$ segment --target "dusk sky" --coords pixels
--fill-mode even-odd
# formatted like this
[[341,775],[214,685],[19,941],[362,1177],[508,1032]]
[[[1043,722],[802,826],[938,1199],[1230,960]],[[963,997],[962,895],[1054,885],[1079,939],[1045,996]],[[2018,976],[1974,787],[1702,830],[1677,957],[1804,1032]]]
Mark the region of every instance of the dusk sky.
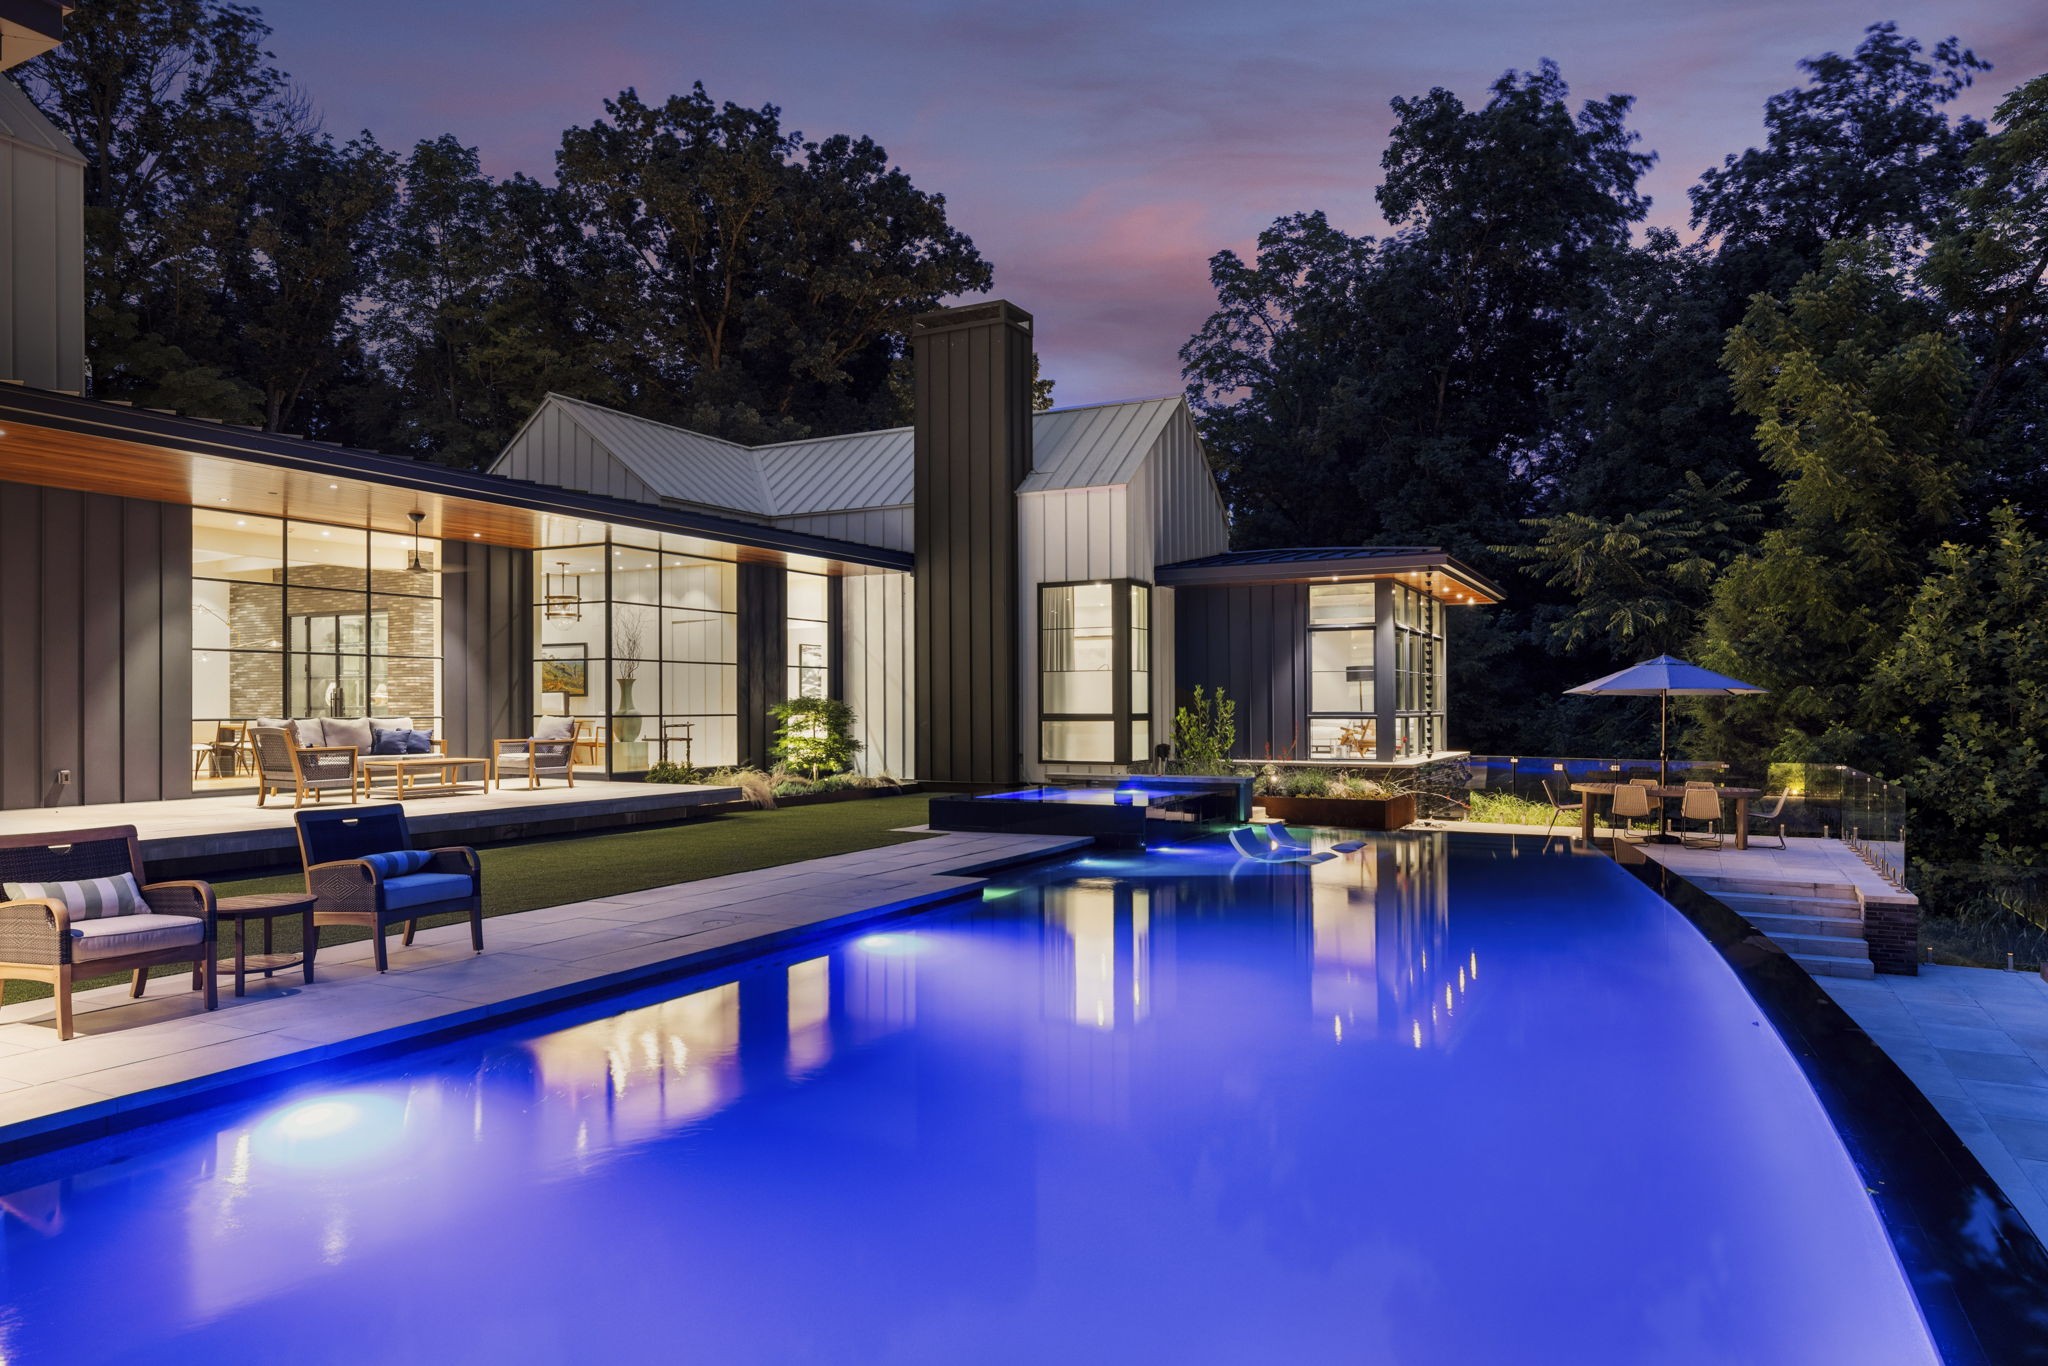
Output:
[[1953,32],[1996,68],[1960,104],[1984,116],[2007,90],[2048,68],[2048,27],[2040,0],[1957,0],[1872,7],[1840,0],[1703,3],[1699,0],[1589,0],[1541,5],[1479,0],[1427,4],[925,4],[887,8],[786,0],[707,5],[621,0],[406,1],[256,0],[276,32],[272,48],[341,135],[365,127],[394,149],[447,131],[480,148],[488,169],[550,177],[561,130],[601,116],[601,100],[631,85],[652,101],[702,80],[716,100],[782,106],[785,128],[872,135],[923,189],[945,194],[951,218],[995,265],[996,291],[1037,316],[1039,349],[1062,404],[1179,392],[1178,349],[1209,312],[1206,259],[1219,248],[1249,249],[1260,229],[1284,212],[1320,208],[1353,233],[1382,230],[1373,199],[1394,96],[1444,85],[1474,105],[1501,71],[1556,59],[1577,100],[1621,91],[1638,97],[1631,123],[1660,158],[1647,180],[1653,223],[1685,227],[1687,188],[1705,167],[1759,139],[1764,98],[1797,82],[1799,56],[1854,48],[1868,22],[1892,18],[1928,46]]

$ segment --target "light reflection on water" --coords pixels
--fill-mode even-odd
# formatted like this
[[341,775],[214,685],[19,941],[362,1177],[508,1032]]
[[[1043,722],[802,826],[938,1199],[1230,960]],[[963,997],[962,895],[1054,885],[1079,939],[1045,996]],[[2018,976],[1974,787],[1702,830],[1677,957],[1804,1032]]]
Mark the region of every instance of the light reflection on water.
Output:
[[[29,1168],[0,1204],[1,1352],[7,1362],[233,1359],[255,1340],[291,1340],[294,1361],[1277,1360],[1668,1362],[1928,1361],[1932,1356],[1866,1197],[1794,1066],[1713,953],[1678,916],[1607,864],[1485,838],[1426,835],[1376,839],[1358,854],[1312,866],[1249,865],[1206,846],[1084,862],[1003,881],[983,898],[619,1010],[489,1035],[268,1100],[194,1115]],[[69,1308],[77,1285],[119,1282],[122,1313],[81,1336]]]

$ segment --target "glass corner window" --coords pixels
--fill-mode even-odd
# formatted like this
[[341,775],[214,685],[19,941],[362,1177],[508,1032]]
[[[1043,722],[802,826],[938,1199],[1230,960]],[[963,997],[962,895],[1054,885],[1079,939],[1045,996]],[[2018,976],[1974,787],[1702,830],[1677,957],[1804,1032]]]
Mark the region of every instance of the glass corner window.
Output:
[[1043,761],[1112,764],[1142,759],[1149,728],[1152,641],[1149,586],[1126,579],[1041,586],[1039,616],[1041,755]]

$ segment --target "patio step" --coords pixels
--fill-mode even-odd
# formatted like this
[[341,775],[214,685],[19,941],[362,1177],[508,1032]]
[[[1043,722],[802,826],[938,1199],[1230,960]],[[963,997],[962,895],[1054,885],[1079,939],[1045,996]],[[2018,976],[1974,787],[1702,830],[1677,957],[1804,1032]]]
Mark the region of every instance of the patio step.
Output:
[[1863,918],[1861,908],[1855,900],[1839,900],[1797,896],[1776,896],[1710,893],[1729,907],[1753,922],[1759,917],[1791,917],[1844,922],[1860,931]]
[[1745,912],[1745,918],[1759,930],[1775,939],[1785,936],[1810,936],[1861,940],[1863,936],[1861,921],[1844,916],[1799,914],[1768,914],[1760,912]]
[[1789,955],[1813,976],[1828,976],[1849,978],[1872,979],[1875,974],[1874,966],[1867,957],[1858,959],[1792,953]]
[[1867,943],[1861,937],[1853,938],[1788,934],[1772,934],[1770,939],[1791,954],[1801,958],[1821,958],[1869,961]]

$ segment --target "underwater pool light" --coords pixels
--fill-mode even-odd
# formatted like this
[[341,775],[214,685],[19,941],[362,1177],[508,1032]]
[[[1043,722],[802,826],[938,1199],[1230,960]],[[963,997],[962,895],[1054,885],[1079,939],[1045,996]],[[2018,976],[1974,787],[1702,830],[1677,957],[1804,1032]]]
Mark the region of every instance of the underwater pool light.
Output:
[[368,1092],[330,1094],[291,1103],[261,1121],[254,1132],[254,1149],[260,1157],[296,1166],[338,1166],[364,1160],[381,1154],[402,1138],[405,1126],[405,1107],[393,1098]]
[[865,952],[885,956],[906,956],[922,952],[923,944],[916,934],[908,932],[878,932],[865,935],[854,941],[854,946]]

